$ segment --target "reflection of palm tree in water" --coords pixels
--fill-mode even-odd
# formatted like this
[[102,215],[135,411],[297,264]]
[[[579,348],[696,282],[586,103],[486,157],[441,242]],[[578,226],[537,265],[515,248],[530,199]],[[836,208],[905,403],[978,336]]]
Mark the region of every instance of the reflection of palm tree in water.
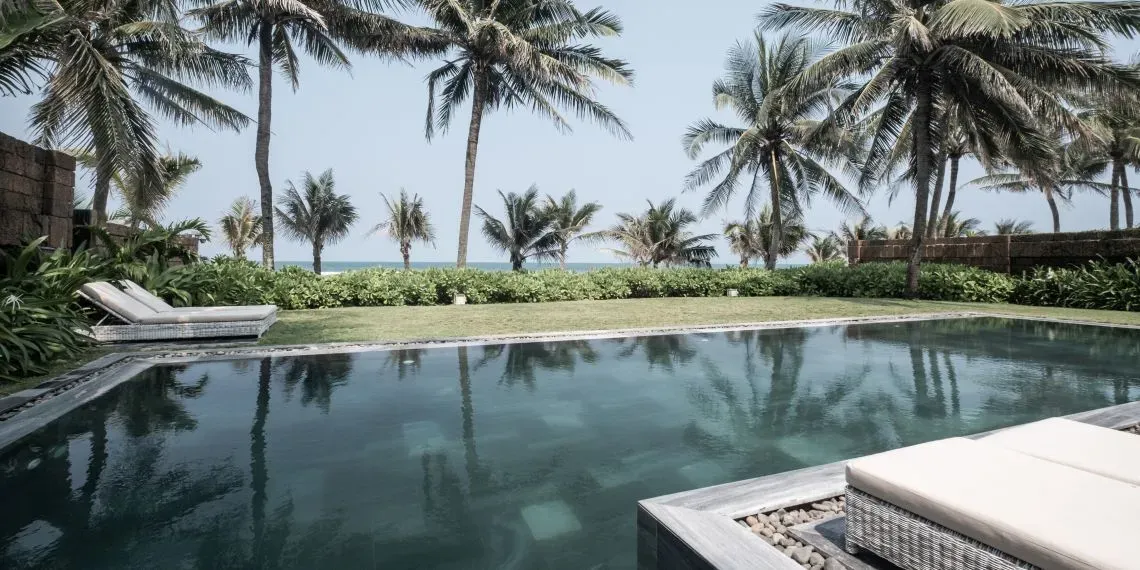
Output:
[[418,374],[422,364],[422,349],[395,349],[387,352],[385,362],[387,367],[394,367],[397,371],[397,376],[398,380],[404,380],[409,373],[414,374]]
[[250,434],[251,478],[252,495],[251,502],[251,509],[253,528],[253,560],[256,568],[265,567],[265,512],[267,500],[268,467],[266,460],[266,439],[265,428],[269,411],[272,360],[264,357],[259,363],[258,387],[254,419]]
[[354,355],[350,353],[333,353],[283,359],[279,365],[284,368],[285,397],[290,399],[297,386],[301,386],[301,403],[306,406],[315,403],[325,414],[329,412],[332,393],[336,387],[346,383],[353,367]]
[[517,343],[484,346],[483,356],[474,368],[478,369],[506,354],[502,378],[502,382],[509,386],[513,386],[520,381],[529,389],[535,389],[538,370],[573,371],[579,359],[588,363],[597,362],[597,354],[590,342],[585,340],[544,343]]
[[681,364],[688,363],[697,355],[697,351],[690,346],[690,335],[653,335],[614,339],[621,348],[618,353],[619,358],[628,358],[632,356],[639,350],[643,351],[651,369],[657,366],[672,371],[675,364]]

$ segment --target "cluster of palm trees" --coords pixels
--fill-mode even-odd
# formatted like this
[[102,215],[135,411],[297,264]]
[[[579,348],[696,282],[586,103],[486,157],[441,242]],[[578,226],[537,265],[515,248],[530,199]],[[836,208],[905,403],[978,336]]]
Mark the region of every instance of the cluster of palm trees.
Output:
[[[199,88],[224,88],[247,92],[255,86],[248,69],[256,67],[258,101],[254,163],[260,186],[260,244],[265,266],[274,266],[275,212],[272,176],[269,166],[274,69],[282,73],[295,91],[299,86],[299,52],[304,52],[320,65],[350,68],[349,53],[401,59],[443,58],[443,65],[428,75],[427,138],[447,130],[459,105],[471,103],[457,265],[465,265],[478,145],[483,116],[495,110],[524,107],[569,131],[565,109],[620,136],[630,137],[625,124],[593,96],[597,81],[629,85],[634,73],[624,61],[607,56],[586,40],[621,35],[621,19],[603,9],[581,10],[570,0],[419,0],[404,2],[381,0],[188,0],[184,3],[155,0],[11,0],[0,5],[0,95],[42,93],[29,118],[39,144],[91,154],[94,168],[93,223],[105,224],[113,179],[120,177],[154,189],[167,184],[156,142],[156,115],[180,125],[199,125],[239,131],[254,120]],[[430,17],[432,26],[411,26],[384,12],[395,8],[414,8]],[[207,41],[242,42],[257,49],[256,61],[212,48]]]

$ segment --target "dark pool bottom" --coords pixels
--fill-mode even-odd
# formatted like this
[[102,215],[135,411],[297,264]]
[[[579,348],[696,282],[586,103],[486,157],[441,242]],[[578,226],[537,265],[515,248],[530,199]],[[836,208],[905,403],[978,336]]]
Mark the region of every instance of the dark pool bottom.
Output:
[[0,568],[567,569],[635,567],[635,502],[642,498],[820,464],[942,437],[964,434],[1140,399],[1138,331],[985,318],[343,354],[218,362],[150,369],[0,454]]

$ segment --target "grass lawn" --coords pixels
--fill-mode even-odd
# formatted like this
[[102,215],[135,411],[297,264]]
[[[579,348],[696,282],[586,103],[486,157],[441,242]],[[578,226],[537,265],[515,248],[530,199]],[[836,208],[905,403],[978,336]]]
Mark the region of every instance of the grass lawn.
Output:
[[998,305],[881,299],[849,299],[790,297],[720,298],[681,298],[425,307],[379,307],[286,311],[280,314],[278,323],[262,338],[262,344],[294,344],[336,342],[406,340],[521,333],[749,323],[772,321],[966,311],[1049,317],[1140,325],[1140,313]]
[[[523,333],[751,323],[773,321],[965,311],[1059,318],[1121,324],[1140,325],[1140,313],[1000,305],[883,299],[852,299],[789,297],[719,298],[675,298],[521,304],[413,307],[380,307],[282,311],[277,322],[260,342],[266,345],[369,341],[392,341]],[[0,395],[32,387],[50,377],[111,352],[127,348],[94,348],[76,359],[56,363],[49,375],[13,384],[0,384]]]

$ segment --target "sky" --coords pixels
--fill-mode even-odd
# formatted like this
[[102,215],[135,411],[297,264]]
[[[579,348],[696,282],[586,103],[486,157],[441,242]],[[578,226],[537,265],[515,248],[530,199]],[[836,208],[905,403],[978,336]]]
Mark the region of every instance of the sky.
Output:
[[[580,201],[596,201],[604,205],[593,227],[611,226],[616,212],[641,212],[649,200],[658,201],[677,196],[679,204],[699,211],[703,192],[682,192],[683,177],[697,164],[685,155],[680,140],[688,125],[707,116],[734,125],[735,116],[714,111],[710,85],[722,74],[725,53],[737,40],[751,38],[763,3],[752,0],[720,0],[695,4],[671,0],[608,0],[603,6],[623,18],[625,34],[597,42],[609,56],[627,60],[637,75],[632,87],[600,85],[596,97],[628,123],[634,140],[617,139],[592,123],[572,119],[573,133],[562,134],[550,122],[522,110],[492,113],[484,118],[476,175],[474,203],[495,214],[503,210],[496,190],[521,192],[535,183],[542,193],[556,196],[575,188]],[[428,91],[423,78],[440,60],[396,64],[354,54],[350,71],[323,68],[303,59],[299,89],[294,93],[280,76],[275,77],[270,167],[275,193],[307,171],[334,170],[338,192],[349,194],[361,217],[348,239],[325,248],[324,261],[399,261],[398,245],[383,236],[367,234],[386,212],[379,193],[394,195],[402,188],[422,196],[437,231],[437,246],[413,246],[412,261],[455,261],[469,106],[455,116],[452,130],[430,142],[423,135]],[[253,161],[255,130],[252,125],[240,133],[212,131],[204,127],[184,128],[161,124],[159,139],[164,146],[199,157],[204,167],[190,178],[166,211],[165,221],[201,217],[214,225],[238,196],[258,197],[259,189]],[[989,230],[1001,218],[1030,219],[1039,232],[1052,229],[1047,205],[1041,194],[991,194],[967,187],[960,189],[955,207],[968,217],[978,217]],[[1061,211],[1062,230],[1072,231],[1107,227],[1108,200],[1097,195],[1082,195]],[[878,223],[893,226],[913,219],[913,199],[903,193],[891,203],[883,190],[867,198],[867,210]],[[0,131],[28,140],[27,116],[36,96],[0,100]],[[812,231],[833,230],[845,221],[845,215],[823,199],[813,202],[805,218]],[[720,234],[725,221],[742,217],[743,197],[740,193],[726,209],[703,220],[693,231]],[[468,261],[506,261],[482,239],[477,218],[473,218]],[[279,261],[308,261],[311,247],[277,237],[276,254]],[[574,245],[569,262],[610,262],[616,259],[599,245]],[[251,117],[256,116],[256,89],[251,93],[217,92],[218,97]],[[722,240],[718,240],[716,266],[737,262]],[[1140,42],[1122,40],[1115,45],[1122,58],[1140,50]],[[218,236],[201,248],[208,256],[229,251]],[[963,164],[961,184],[983,174],[976,164]],[[89,180],[82,180],[76,189],[90,194]],[[246,46],[224,46],[256,57]],[[404,21],[423,22],[422,16],[407,14]],[[799,253],[787,261],[803,262],[807,257]]]

